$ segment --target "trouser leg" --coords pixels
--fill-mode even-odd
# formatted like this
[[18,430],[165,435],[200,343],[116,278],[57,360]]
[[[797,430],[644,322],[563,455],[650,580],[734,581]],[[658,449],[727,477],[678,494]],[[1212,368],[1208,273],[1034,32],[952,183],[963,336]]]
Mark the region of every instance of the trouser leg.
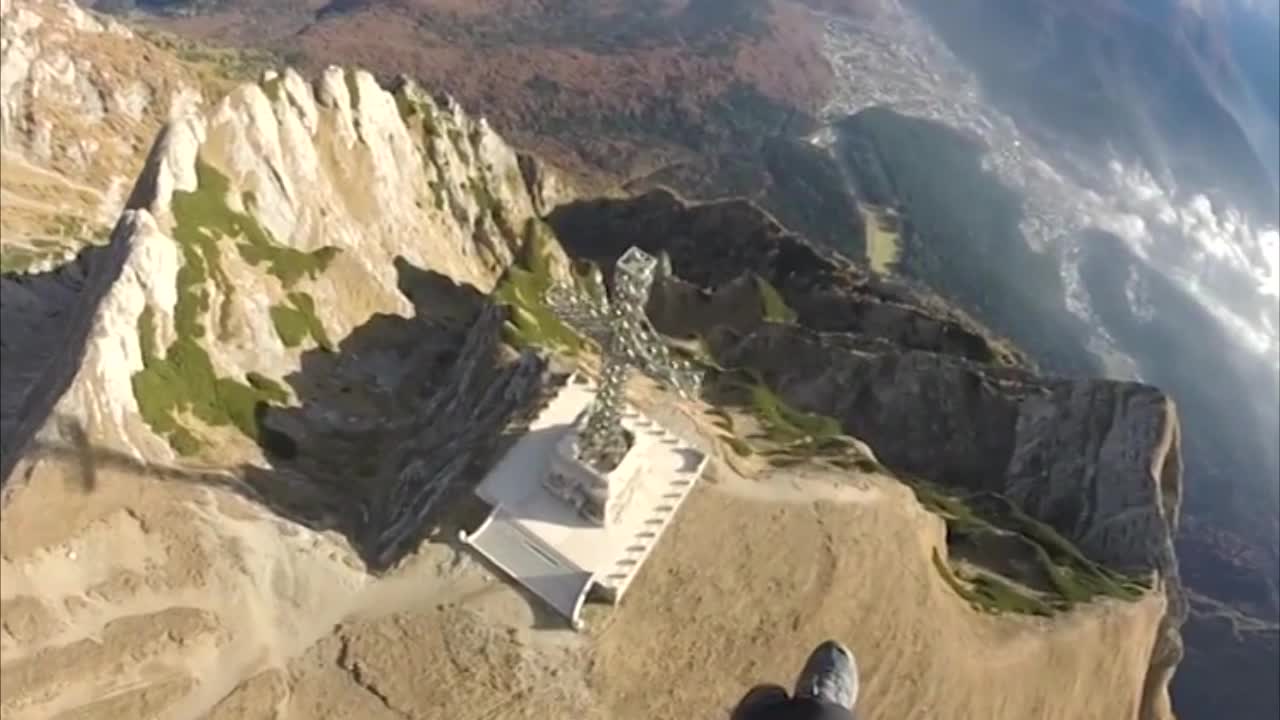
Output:
[[752,688],[741,699],[731,715],[731,720],[766,720],[771,710],[787,702],[789,697],[785,689],[777,684],[762,684]]

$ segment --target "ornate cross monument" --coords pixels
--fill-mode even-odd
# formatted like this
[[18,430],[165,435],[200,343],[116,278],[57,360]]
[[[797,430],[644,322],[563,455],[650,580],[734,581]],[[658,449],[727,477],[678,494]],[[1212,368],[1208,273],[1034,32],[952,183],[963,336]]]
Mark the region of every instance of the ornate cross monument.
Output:
[[547,301],[561,319],[601,346],[602,371],[597,383],[576,372],[530,424],[529,430],[476,487],[476,494],[493,507],[488,517],[474,532],[460,532],[461,539],[580,628],[582,608],[593,590],[610,603],[619,601],[702,474],[708,461],[705,451],[625,404],[624,383],[630,371],[643,372],[688,398],[696,394],[701,376],[688,364],[671,358],[664,342],[645,317],[643,308],[660,263],[634,247],[617,262],[611,300],[601,284],[583,290],[563,285],[548,290]]
[[644,468],[625,462],[634,440],[621,422],[626,378],[632,370],[640,371],[669,386],[686,399],[697,395],[702,378],[691,364],[672,357],[664,343],[643,312],[658,266],[658,260],[633,246],[616,262],[613,299],[562,284],[555,285],[547,292],[547,301],[560,320],[594,341],[601,347],[602,366],[598,392],[559,447],[544,484],[558,496],[574,505],[586,518],[606,524],[626,500],[633,480]]

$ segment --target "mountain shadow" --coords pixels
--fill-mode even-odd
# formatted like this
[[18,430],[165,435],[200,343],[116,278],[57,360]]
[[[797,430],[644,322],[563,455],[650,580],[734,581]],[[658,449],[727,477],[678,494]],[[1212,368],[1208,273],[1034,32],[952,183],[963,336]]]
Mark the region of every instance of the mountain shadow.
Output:
[[469,493],[504,446],[515,438],[545,398],[550,383],[544,360],[532,353],[517,354],[501,344],[501,330],[507,310],[490,303],[475,287],[457,284],[443,274],[417,268],[401,258],[396,261],[399,290],[414,304],[414,317],[377,314],[338,343],[333,352],[320,348],[303,353],[300,369],[285,378],[297,401],[291,406],[258,405],[259,441],[270,464],[266,467],[246,466],[242,477],[255,498],[277,513],[316,530],[337,530],[346,536],[370,569],[378,572],[393,565],[425,539],[450,538],[484,507]]

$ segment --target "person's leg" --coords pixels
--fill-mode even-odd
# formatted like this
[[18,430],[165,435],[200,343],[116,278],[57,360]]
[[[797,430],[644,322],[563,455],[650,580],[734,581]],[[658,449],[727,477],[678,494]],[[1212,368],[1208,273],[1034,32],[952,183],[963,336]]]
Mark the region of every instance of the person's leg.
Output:
[[835,705],[852,711],[858,696],[858,672],[853,653],[837,641],[826,641],[819,645],[810,655],[796,682],[794,695],[798,698],[804,697]]
[[769,717],[769,711],[778,706],[784,704],[790,699],[784,687],[774,684],[761,684],[750,689],[742,698],[731,714],[731,720],[764,720]]

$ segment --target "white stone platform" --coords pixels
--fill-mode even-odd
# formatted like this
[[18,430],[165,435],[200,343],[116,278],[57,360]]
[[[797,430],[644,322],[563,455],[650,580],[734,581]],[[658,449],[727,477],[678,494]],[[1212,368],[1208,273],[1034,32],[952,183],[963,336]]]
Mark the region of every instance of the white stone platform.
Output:
[[706,467],[707,459],[704,453],[630,407],[623,414],[623,424],[636,438],[628,455],[639,453],[646,469],[616,521],[602,526],[588,522],[569,504],[555,496],[541,484],[559,440],[570,430],[574,420],[593,398],[596,387],[581,375],[574,375],[532,423],[529,430],[483,480],[475,493],[494,507],[489,516],[474,532],[460,534],[463,540],[563,615],[577,628],[581,628],[580,612],[593,585],[611,602],[618,602]]

